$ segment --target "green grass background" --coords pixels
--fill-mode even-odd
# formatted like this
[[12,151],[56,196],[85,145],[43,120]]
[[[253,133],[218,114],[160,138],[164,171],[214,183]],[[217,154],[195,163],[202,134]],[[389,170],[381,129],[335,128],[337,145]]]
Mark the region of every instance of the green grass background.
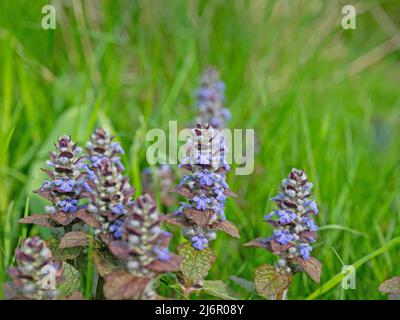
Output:
[[[262,221],[263,215],[273,209],[273,203],[268,200],[278,192],[279,184],[292,167],[304,168],[315,185],[314,194],[321,211],[317,221],[321,228],[313,253],[323,264],[321,285],[316,284],[305,275],[297,275],[289,293],[290,299],[302,299],[319,289],[311,298],[328,299],[387,299],[377,291],[379,284],[388,277],[400,274],[399,238],[400,230],[400,141],[400,63],[400,4],[396,1],[326,1],[322,0],[262,1],[198,1],[53,1],[57,9],[57,30],[41,29],[41,9],[48,1],[0,1],[0,217],[1,221],[0,284],[6,279],[6,269],[13,261],[13,252],[22,237],[44,231],[36,228],[24,229],[15,222],[26,213],[43,212],[44,202],[30,192],[40,186],[43,176],[40,170],[58,134],[71,134],[76,141],[85,142],[94,126],[101,125],[118,136],[127,152],[124,161],[134,184],[140,193],[140,171],[147,166],[145,134],[149,128],[168,128],[168,120],[177,120],[182,128],[196,116],[194,91],[202,68],[208,64],[217,66],[227,86],[227,105],[233,113],[230,128],[254,128],[259,144],[254,173],[249,176],[229,175],[229,184],[240,197],[228,201],[227,217],[239,226],[242,238],[239,242],[221,234],[213,245],[218,258],[207,278],[224,280],[244,298],[256,298],[228,280],[233,274],[251,281],[255,267],[276,260],[271,254],[260,249],[242,247],[243,243],[260,236],[268,236],[272,229]],[[342,290],[339,283],[342,264],[352,264],[364,257],[358,264],[356,290]],[[343,30],[341,26],[341,6],[351,3],[358,11],[356,30]],[[175,243],[180,241],[177,229]]]

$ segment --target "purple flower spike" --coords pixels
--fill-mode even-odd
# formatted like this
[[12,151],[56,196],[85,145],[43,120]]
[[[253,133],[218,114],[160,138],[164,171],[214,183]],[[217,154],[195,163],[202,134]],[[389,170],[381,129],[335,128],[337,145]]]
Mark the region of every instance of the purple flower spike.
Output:
[[[37,191],[39,195],[51,201],[51,205],[46,206],[46,212],[53,214],[58,213],[59,219],[54,220],[58,227],[63,228],[67,225],[61,224],[60,219],[66,219],[65,214],[69,214],[77,212],[80,207],[79,204],[80,200],[87,197],[84,186],[85,182],[85,159],[80,148],[67,136],[61,136],[55,144],[55,149],[50,154],[50,160],[46,162],[49,167],[45,171],[49,177]],[[69,224],[78,222],[72,219]]]
[[208,67],[203,73],[200,81],[201,85],[197,92],[198,100],[198,106],[200,113],[197,119],[198,122],[203,123],[209,123],[213,127],[217,129],[222,129],[226,127],[226,123],[231,117],[230,111],[224,107],[225,101],[225,83],[219,79],[219,74],[214,68]]
[[[287,179],[284,179],[281,184],[281,192],[276,196],[271,199],[276,205],[278,209],[264,216],[264,220],[274,227],[273,235],[265,238],[262,241],[266,249],[270,251],[279,257],[279,261],[275,265],[276,270],[285,274],[293,274],[299,271],[299,259],[310,260],[312,248],[310,244],[316,242],[318,228],[313,219],[314,215],[318,213],[318,208],[316,202],[310,199],[312,186],[303,170],[292,169]],[[319,262],[313,257],[315,265],[318,267]]]
[[91,192],[89,211],[93,213],[102,226],[96,230],[96,234],[101,234],[100,239],[118,239],[122,236],[120,228],[127,212],[131,209],[134,204],[131,198],[134,192],[134,190],[129,183],[129,178],[123,176],[124,169],[119,155],[125,153],[119,143],[113,141],[114,137],[99,127],[92,134],[90,140],[87,144],[87,150],[90,162],[86,170],[88,174],[86,183],[91,189],[86,191]]
[[[177,258],[174,254],[169,252],[168,246],[171,236],[169,233],[161,229],[162,220],[157,210],[156,203],[150,195],[146,194],[138,197],[135,204],[129,211],[122,225],[122,237],[121,241],[125,242],[125,246],[127,249],[126,267],[132,274],[140,276],[153,277],[158,273],[162,272],[163,266],[166,267],[166,271],[170,271],[171,266],[162,262],[171,261],[171,265],[175,264],[179,267],[179,263],[172,261]],[[157,266],[156,270],[153,265]]]
[[[225,210],[224,210],[227,197],[232,194],[226,181],[226,174],[227,170],[225,157],[226,147],[223,136],[217,130],[213,128],[207,123],[203,124],[199,124],[192,130],[192,134],[188,141],[188,147],[186,156],[180,164],[191,172],[183,177],[177,188],[179,193],[187,196],[187,202],[183,203],[175,214],[175,218],[179,220],[185,227],[183,227],[183,233],[186,239],[192,243],[192,246],[198,250],[202,250],[207,247],[209,243],[216,238],[216,230],[222,230],[217,225],[226,221]],[[197,218],[203,214],[202,220]]]

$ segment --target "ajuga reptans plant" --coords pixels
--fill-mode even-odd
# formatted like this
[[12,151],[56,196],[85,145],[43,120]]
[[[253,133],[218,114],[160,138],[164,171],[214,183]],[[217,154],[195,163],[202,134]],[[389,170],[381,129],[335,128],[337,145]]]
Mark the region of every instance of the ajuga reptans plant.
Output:
[[[247,246],[252,246],[264,248],[277,255],[279,259],[274,266],[266,265],[261,266],[256,269],[255,280],[256,287],[259,293],[270,299],[282,299],[291,283],[293,277],[297,272],[304,271],[308,273],[312,279],[319,283],[322,264],[311,255],[312,248],[310,244],[316,241],[317,233],[316,235],[317,227],[312,218],[320,212],[315,201],[310,199],[312,186],[303,170],[292,169],[288,178],[283,180],[281,186],[281,191],[277,196],[272,199],[275,203],[278,209],[265,216],[265,221],[273,226],[274,230],[272,236],[265,238],[260,238],[247,243]],[[269,282],[268,274],[275,274],[275,283]]]
[[[19,221],[22,223],[29,223],[36,224],[52,228],[59,228],[64,233],[74,230],[78,230],[83,224],[79,222],[80,215],[85,207],[81,200],[87,198],[90,189],[85,180],[85,158],[82,154],[82,150],[67,136],[61,136],[55,145],[55,150],[50,153],[50,159],[47,163],[48,169],[42,169],[48,176],[40,188],[34,191],[44,198],[50,201],[51,205],[45,206],[46,214],[35,214],[24,218]],[[74,224],[78,224],[77,226],[73,227]]]
[[90,194],[90,203],[88,204],[87,211],[96,217],[97,223],[92,224],[95,228],[95,232],[106,244],[110,241],[121,237],[121,225],[127,213],[133,205],[132,196],[136,190],[129,184],[129,177],[123,175],[124,170],[120,157],[124,152],[121,146],[118,142],[113,141],[114,137],[99,127],[93,132],[87,145],[87,149],[89,164],[87,168],[87,183],[90,187],[92,191]]
[[[182,179],[176,190],[182,195],[186,197],[186,201],[181,203],[179,210],[168,217],[168,222],[182,227],[183,233],[189,244],[181,246],[181,253],[185,258],[182,270],[187,281],[187,285],[198,284],[207,273],[215,257],[209,248],[210,242],[216,238],[218,230],[223,231],[234,237],[239,238],[239,233],[235,225],[227,220],[225,214],[226,197],[234,195],[226,182],[226,173],[230,168],[225,157],[226,148],[223,135],[208,124],[199,124],[192,130],[192,134],[188,141],[187,156],[183,159],[180,166],[189,171]],[[193,250],[200,251],[209,262],[200,267],[205,269],[200,275],[189,275],[190,270],[185,268],[185,263],[189,264]]]
[[31,238],[28,238],[22,241],[21,247],[16,249],[15,256],[16,266],[9,269],[9,274],[13,282],[6,284],[5,289],[6,295],[8,299],[20,299],[43,300],[56,299],[58,294],[56,289],[47,283],[46,278],[51,271],[50,269],[56,270],[53,264],[51,251],[47,247],[45,242],[38,237]]
[[220,80],[218,71],[212,67],[207,67],[204,71],[200,79],[200,86],[197,92],[198,102],[198,106],[200,113],[197,119],[198,123],[209,123],[213,128],[222,129],[226,127],[226,123],[231,117],[230,111],[224,106],[225,102],[225,83]]
[[[107,276],[104,289],[105,295],[108,299],[154,299],[158,298],[153,286],[155,277],[163,273],[178,271],[181,260],[178,256],[168,251],[168,244],[171,239],[171,234],[161,229],[161,225],[163,220],[157,211],[156,204],[150,195],[146,194],[137,198],[134,206],[129,208],[128,213],[121,228],[122,238],[121,240],[112,241],[109,246],[113,254],[124,261],[125,271],[114,272]],[[126,282],[131,283],[132,289],[125,290]]]

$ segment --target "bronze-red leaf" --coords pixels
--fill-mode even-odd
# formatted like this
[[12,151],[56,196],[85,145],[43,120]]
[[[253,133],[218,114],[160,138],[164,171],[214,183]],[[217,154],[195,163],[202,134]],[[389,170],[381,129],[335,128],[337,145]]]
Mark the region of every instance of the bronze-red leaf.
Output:
[[182,227],[186,227],[190,225],[190,224],[186,222],[184,218],[180,215],[177,215],[173,213],[167,215],[165,221],[166,222],[169,224],[178,226]]
[[292,247],[294,247],[294,244],[290,243],[289,243],[285,245],[279,243],[274,239],[267,242],[267,249],[274,253],[280,253],[287,250]]
[[84,232],[78,231],[75,231],[67,233],[60,239],[60,243],[59,247],[62,249],[65,248],[77,247],[82,246],[87,246],[88,244],[88,235]]
[[165,232],[161,232],[154,241],[151,242],[160,246],[164,247],[168,246],[169,242],[171,241],[172,235],[172,234]]
[[150,281],[150,278],[144,277],[138,277],[131,274],[127,272],[121,271],[117,271],[108,275],[105,280],[104,289],[104,294],[106,299],[113,300],[133,300],[138,299],[141,297]]
[[225,189],[224,193],[227,197],[228,196],[232,197],[237,198],[237,194],[231,190],[229,189]]
[[225,220],[226,221],[219,222],[212,226],[217,230],[219,230],[224,232],[235,238],[240,238],[240,236],[239,232],[237,228],[232,222]]
[[188,209],[185,209],[184,212],[185,217],[195,222],[195,224],[201,227],[204,227],[210,225],[210,221],[213,216],[215,213],[211,210],[200,210],[192,208]]
[[250,241],[243,245],[245,246],[252,247],[258,247],[267,249],[268,245],[265,243],[265,239],[263,238],[258,238]]
[[51,216],[50,214],[33,214],[33,215],[25,217],[19,220],[19,223],[28,224],[33,224],[40,225],[42,226],[51,228],[55,226],[54,225],[52,221]]
[[178,188],[175,189],[175,192],[187,198],[191,198],[193,197],[193,193],[190,188],[186,185],[183,185]]
[[129,258],[129,247],[127,242],[121,241],[111,241],[108,245],[108,247],[112,254],[117,257],[121,259],[126,260]]
[[166,261],[156,260],[151,263],[147,266],[148,268],[149,269],[155,272],[163,273],[164,272],[174,272],[179,271],[182,258],[173,253],[170,253],[170,258]]
[[306,260],[301,258],[302,257],[296,257],[292,260],[297,264],[302,267],[302,268],[315,282],[319,283],[320,281],[322,265],[316,258],[312,257]]
[[400,276],[396,276],[383,282],[379,287],[379,291],[384,293],[393,294],[400,294]]
[[101,223],[97,220],[96,216],[88,212],[84,209],[81,209],[76,212],[76,214],[77,218],[81,220],[87,224],[88,225],[93,227],[94,228],[99,228],[101,227]]
[[42,190],[38,189],[38,190],[33,191],[38,194],[44,198],[52,202],[53,202],[53,195],[51,191],[46,190]]
[[76,217],[76,213],[66,213],[62,211],[57,211],[57,212],[51,215],[51,217],[54,221],[63,226],[69,225]]
[[317,237],[317,236],[316,232],[310,231],[304,231],[299,234],[300,240],[302,242],[309,242],[314,239],[314,241]]

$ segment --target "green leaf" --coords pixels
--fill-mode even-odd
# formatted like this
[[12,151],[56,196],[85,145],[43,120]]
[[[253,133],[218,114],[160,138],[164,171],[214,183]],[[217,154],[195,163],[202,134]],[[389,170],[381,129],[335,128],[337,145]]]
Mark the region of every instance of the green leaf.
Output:
[[227,300],[236,300],[239,298],[234,297],[232,290],[232,289],[227,286],[223,281],[219,280],[212,281],[210,280],[205,280],[203,286],[202,290],[214,296]]
[[57,286],[57,289],[62,297],[67,297],[72,294],[78,291],[80,291],[81,285],[80,275],[79,271],[69,264],[64,262],[63,261],[62,268],[63,268],[62,277],[63,280],[60,285]]
[[180,268],[187,283],[187,284],[192,285],[197,284],[205,278],[209,271],[216,257],[212,250],[209,248],[202,250],[198,250],[193,247],[190,243],[182,244],[178,249],[179,254],[183,259]]
[[78,257],[82,249],[81,247],[74,247],[61,249],[59,246],[59,240],[55,239],[51,239],[47,241],[46,242],[49,248],[52,252],[52,257],[54,261],[63,261],[70,260],[74,259]]
[[286,275],[282,273],[277,272],[273,266],[269,265],[263,265],[256,268],[255,273],[255,283],[256,291],[262,296],[266,298],[271,300],[278,299],[282,296],[284,291],[290,286],[290,278]]

